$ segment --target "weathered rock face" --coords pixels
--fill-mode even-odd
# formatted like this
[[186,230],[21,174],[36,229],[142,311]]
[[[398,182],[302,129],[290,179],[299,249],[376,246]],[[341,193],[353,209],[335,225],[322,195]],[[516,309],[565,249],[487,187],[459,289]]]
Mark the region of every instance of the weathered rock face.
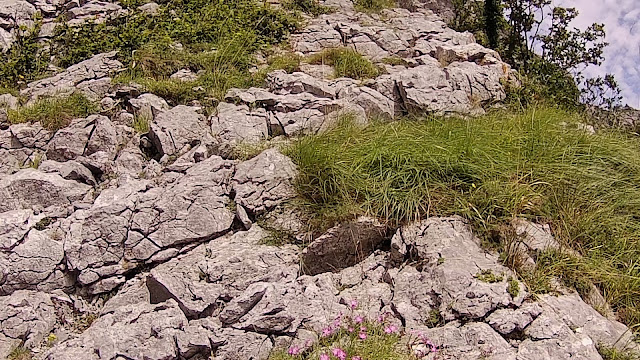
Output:
[[190,148],[203,143],[212,143],[211,131],[208,125],[205,116],[199,113],[197,108],[180,105],[159,114],[150,125],[150,137],[156,149],[161,156],[166,155],[170,156],[175,155],[179,155],[189,150]]
[[228,208],[231,177],[233,173],[233,163],[217,157],[211,157],[188,170],[182,178],[166,188],[151,187],[149,182],[132,180],[120,187],[103,191],[90,209],[78,211],[64,223],[67,234],[65,248],[69,268],[79,272],[78,283],[87,286],[91,285],[90,292],[99,293],[107,291],[124,282],[124,275],[147,263],[165,260],[167,255],[172,256],[188,244],[209,240],[223,234],[230,229],[234,215]]
[[[392,230],[372,219],[362,218],[334,227],[314,239],[309,220],[295,204],[297,168],[294,162],[273,147],[246,161],[229,160],[237,146],[317,133],[329,129],[341,115],[351,114],[356,123],[364,124],[371,118],[389,121],[408,112],[474,115],[505,96],[501,82],[511,74],[497,53],[476,44],[472,35],[453,31],[426,7],[447,14],[449,0],[401,1],[403,9],[385,10],[381,16],[356,13],[350,0],[325,0],[339,11],[313,19],[291,39],[294,50],[305,55],[340,46],[353,48],[385,70],[374,80],[334,79],[332,66],[304,64],[299,72],[274,71],[267,75],[265,88],[231,89],[211,117],[200,106],[169,106],[166,101],[135,86],[111,85],[110,76],[122,67],[114,52],[97,55],[49,78],[30,83],[21,94],[30,102],[43,97],[81,92],[101,105],[101,114],[73,120],[67,128],[52,132],[35,123],[9,124],[6,109],[17,106],[18,98],[0,95],[0,359],[20,344],[37,351],[36,359],[173,359],[266,360],[273,348],[306,342],[341,315],[352,311],[370,319],[385,315],[390,323],[428,335],[439,346],[438,359],[600,359],[595,347],[599,342],[621,348],[632,345],[627,327],[600,315],[574,293],[530,299],[524,287],[494,254],[485,253],[463,218],[430,218]],[[51,19],[60,15],[73,26],[91,18],[98,22],[123,10],[120,4],[108,1],[0,0],[0,49],[13,42],[12,22],[29,25],[36,11],[46,16],[41,37],[51,36]],[[549,227],[525,222],[513,222],[534,265],[537,251],[557,246]],[[293,245],[271,246],[282,232],[308,247]],[[173,80],[192,81],[199,75],[185,69],[172,75]],[[160,5],[150,2],[139,9],[152,15]],[[138,121],[149,121],[150,131],[141,135]],[[57,336],[56,344],[44,346],[50,333]],[[382,60],[393,55],[398,65],[385,65]],[[361,304],[355,311],[348,306],[354,298]]]
[[336,271],[356,264],[363,260],[376,250],[382,243],[385,239],[386,227],[378,222],[376,219],[361,217],[355,221],[339,225],[329,230],[323,235],[314,240],[309,246],[304,249],[302,256],[302,265],[305,273],[312,275],[328,272]]
[[80,92],[88,98],[96,101],[102,99],[109,91],[111,81],[110,74],[124,67],[116,58],[116,51],[112,52],[96,55],[89,59],[72,66],[63,72],[51,77],[36,81],[28,84],[28,87],[21,91],[21,95],[25,96],[32,100],[45,97],[59,96],[76,92]]
[[253,214],[259,214],[272,209],[279,204],[296,196],[295,190],[293,187],[293,181],[297,173],[297,169],[294,163],[288,158],[275,149],[269,149],[252,159],[238,165],[232,182],[233,190],[235,193],[235,202]]

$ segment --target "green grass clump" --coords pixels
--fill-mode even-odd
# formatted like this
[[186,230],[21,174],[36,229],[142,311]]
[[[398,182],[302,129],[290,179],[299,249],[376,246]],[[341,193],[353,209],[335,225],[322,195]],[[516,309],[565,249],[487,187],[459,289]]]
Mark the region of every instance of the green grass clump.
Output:
[[22,346],[20,346],[11,350],[11,351],[7,357],[7,360],[29,360],[33,359],[33,354],[30,349],[26,348]]
[[318,0],[286,0],[283,4],[284,8],[290,10],[295,10],[304,12],[313,16],[317,16],[331,12],[331,8],[321,5]]
[[132,127],[140,134],[145,134],[149,132],[150,128],[149,122],[150,124],[151,119],[148,118],[148,115],[144,114],[139,114],[141,115],[136,115],[133,120]]
[[359,79],[374,78],[379,75],[380,71],[372,62],[354,50],[349,48],[332,48],[313,55],[308,60],[310,64],[322,64],[329,65],[334,67],[335,77],[349,77],[355,79]]
[[408,66],[408,62],[404,59],[398,56],[392,56],[390,57],[386,57],[382,59],[382,63],[390,65]]
[[39,122],[46,129],[54,131],[67,126],[72,119],[85,117],[98,111],[98,106],[80,94],[74,94],[64,97],[60,97],[46,98],[39,100],[32,104],[13,110],[8,111],[9,119],[10,123]]
[[495,283],[500,282],[504,280],[504,276],[501,274],[494,274],[492,270],[488,269],[487,270],[483,270],[477,274],[476,273],[475,278],[483,282],[490,283]]
[[387,8],[391,8],[396,6],[396,2],[392,0],[355,0],[354,3],[356,10],[363,12],[370,13],[378,13]]
[[637,330],[640,322],[640,187],[640,140],[614,132],[601,132],[593,136],[578,129],[577,123],[584,120],[579,116],[552,108],[535,108],[519,113],[500,111],[476,119],[446,119],[436,118],[388,123],[374,123],[364,129],[346,121],[324,134],[300,139],[288,152],[301,169],[296,189],[315,215],[330,218],[367,214],[398,224],[430,216],[461,215],[469,219],[477,234],[488,242],[502,239],[500,232],[516,216],[550,224],[557,239],[563,244],[576,250],[581,256],[571,257],[558,253],[539,256],[536,272],[522,277],[532,289],[545,290],[550,277],[559,277],[582,288],[579,279],[587,279],[601,290],[621,320]]
[[640,360],[640,355],[627,351],[621,351],[611,347],[602,345],[599,345],[597,348],[599,353],[604,360]]
[[292,73],[300,70],[300,66],[302,59],[302,57],[294,53],[289,52],[287,53],[279,54],[268,58],[267,62],[269,66],[270,70],[280,69],[284,70],[288,73]]

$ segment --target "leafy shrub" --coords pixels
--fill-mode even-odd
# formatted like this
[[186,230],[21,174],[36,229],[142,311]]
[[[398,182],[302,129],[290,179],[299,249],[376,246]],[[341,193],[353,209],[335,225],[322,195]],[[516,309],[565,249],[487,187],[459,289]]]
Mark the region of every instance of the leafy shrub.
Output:
[[640,163],[640,141],[612,132],[588,134],[578,126],[583,119],[574,114],[551,108],[536,108],[520,113],[498,112],[475,119],[432,119],[373,124],[363,129],[347,122],[324,134],[301,139],[288,152],[301,170],[296,188],[310,210],[321,216],[328,214],[368,214],[398,224],[429,216],[459,214],[470,220],[479,236],[490,240],[516,216],[549,222],[558,240],[580,252],[583,257],[549,256],[539,261],[539,273],[524,280],[533,282],[530,288],[545,289],[544,278],[556,276],[584,291],[579,279],[588,279],[600,288],[620,318],[632,327],[640,324],[640,269],[635,265],[640,254]]
[[332,48],[313,55],[308,59],[309,63],[330,65],[334,67],[336,77],[348,77],[356,79],[360,79],[373,78],[379,75],[379,69],[369,60],[354,50],[349,48]]
[[[41,27],[41,23],[37,18],[33,28],[28,28],[24,26],[19,26],[15,28],[15,42],[9,50],[4,53],[0,52],[0,89],[15,88],[19,85],[32,81],[45,74],[48,63],[48,56],[43,51],[42,45],[37,40]],[[13,92],[6,90],[1,90],[7,92]]]
[[71,120],[77,118],[85,117],[98,111],[98,106],[80,94],[73,94],[66,97],[60,97],[46,98],[39,100],[32,104],[13,110],[9,110],[8,114],[10,123],[40,122],[44,128],[55,131],[68,125]]

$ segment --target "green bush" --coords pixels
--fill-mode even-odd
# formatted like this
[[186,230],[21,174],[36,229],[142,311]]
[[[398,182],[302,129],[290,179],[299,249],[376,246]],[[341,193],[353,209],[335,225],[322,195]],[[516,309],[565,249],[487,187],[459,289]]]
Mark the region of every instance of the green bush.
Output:
[[295,72],[300,70],[300,66],[302,57],[294,53],[288,52],[290,53],[279,54],[268,58],[267,62],[269,66],[269,68],[273,70],[278,69],[284,70],[289,73]]
[[379,75],[380,71],[372,62],[354,50],[349,48],[332,48],[313,55],[308,59],[309,63],[316,64],[323,64],[333,66],[335,71],[334,75],[337,77],[349,77],[355,79],[359,79],[374,78]]
[[44,128],[55,131],[68,125],[72,119],[85,117],[98,111],[98,106],[80,94],[73,94],[67,97],[62,97],[46,98],[39,100],[32,104],[13,110],[9,110],[8,114],[10,123],[40,122]]
[[581,289],[579,279],[588,279],[600,288],[621,319],[632,327],[640,324],[640,268],[636,266],[640,253],[640,161],[640,141],[612,132],[591,135],[579,129],[577,123],[584,120],[573,114],[551,108],[534,108],[522,113],[497,112],[477,119],[432,119],[374,124],[363,129],[346,122],[326,134],[300,139],[288,153],[301,168],[297,188],[310,210],[318,216],[335,217],[367,214],[398,224],[429,216],[458,214],[470,219],[478,235],[490,241],[516,216],[550,223],[559,242],[578,250],[583,257],[551,256],[540,264],[539,276],[528,278],[538,290],[544,288],[544,277],[557,276]]
[[9,50],[4,53],[0,52],[0,93],[5,92],[14,93],[8,90],[17,88],[18,86],[37,79],[46,73],[48,62],[48,57],[46,53],[43,53],[43,47],[37,40],[41,26],[40,20],[36,19],[34,28],[27,28],[23,26],[15,28],[15,42]]

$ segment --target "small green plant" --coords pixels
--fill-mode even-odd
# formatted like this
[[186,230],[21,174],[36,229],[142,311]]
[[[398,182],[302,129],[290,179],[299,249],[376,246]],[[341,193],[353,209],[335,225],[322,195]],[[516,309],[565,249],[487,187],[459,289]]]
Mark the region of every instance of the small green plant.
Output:
[[82,95],[74,94],[64,97],[60,97],[46,98],[39,100],[32,104],[13,110],[8,111],[9,119],[10,123],[40,122],[44,128],[54,131],[67,126],[72,119],[85,117],[98,111],[98,106]]
[[507,280],[508,284],[507,291],[513,298],[515,298],[519,295],[520,291],[520,286],[518,280],[511,276],[509,276]]
[[385,9],[390,8],[396,6],[396,2],[392,0],[355,0],[354,3],[356,10],[363,12],[370,13],[378,13]]
[[318,0],[288,0],[283,3],[284,8],[290,10],[295,10],[304,12],[313,16],[317,16],[329,13],[333,10],[331,8],[321,5]]
[[139,134],[144,134],[148,133],[150,129],[150,125],[149,124],[150,120],[147,115],[141,114],[136,114],[134,117],[133,121],[132,126]]
[[391,57],[387,57],[382,59],[381,62],[388,65],[408,66],[409,64],[406,60],[398,56],[393,56]]
[[13,349],[12,349],[7,358],[7,360],[32,360],[33,358],[33,354],[30,349],[27,348],[23,346],[19,346]]
[[287,52],[289,53],[280,54],[269,57],[267,62],[271,70],[282,69],[289,73],[292,73],[300,70],[300,65],[302,57],[295,53]]
[[54,345],[58,338],[57,337],[54,333],[51,333],[47,336],[46,341],[46,345],[47,347],[51,347]]
[[41,231],[45,230],[46,228],[54,222],[54,219],[50,217],[44,217],[35,224],[34,227],[36,230]]
[[435,308],[429,311],[429,317],[427,321],[426,320],[426,325],[431,328],[444,325],[444,320],[439,310]]
[[441,265],[445,263],[445,258],[443,257],[439,257],[437,261],[437,265]]
[[504,280],[504,278],[502,274],[494,274],[492,270],[488,269],[486,269],[473,276],[477,279],[483,282],[490,283],[495,283],[500,282]]
[[603,360],[640,360],[640,355],[636,353],[629,351],[622,351],[612,347],[600,344],[597,348],[600,355],[602,356]]
[[380,70],[369,60],[354,50],[349,48],[332,48],[313,55],[309,57],[308,62],[314,64],[323,64],[333,66],[335,71],[334,75],[337,77],[349,77],[355,79],[359,79],[374,78],[380,74]]
[[36,169],[38,169],[42,161],[42,154],[38,153],[37,152],[34,156],[32,161],[30,161],[29,166],[30,167]]

